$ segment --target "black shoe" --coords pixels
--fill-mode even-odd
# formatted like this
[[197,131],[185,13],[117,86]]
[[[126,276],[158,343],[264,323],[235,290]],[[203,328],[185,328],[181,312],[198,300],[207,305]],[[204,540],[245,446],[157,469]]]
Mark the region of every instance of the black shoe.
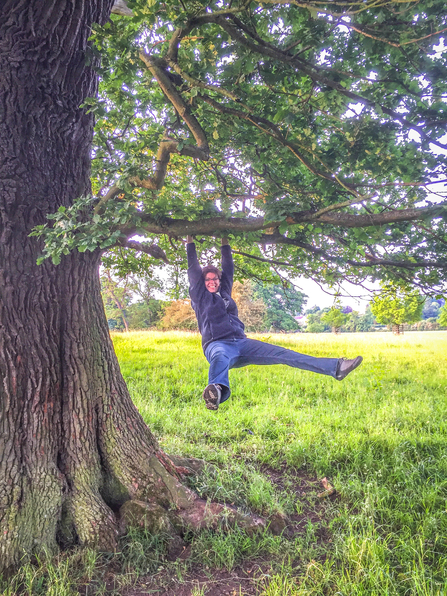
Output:
[[361,364],[363,359],[361,355],[353,359],[350,360],[342,358],[338,361],[336,373],[335,378],[340,381],[344,379],[344,378]]
[[205,389],[203,393],[203,398],[205,402],[206,407],[211,410],[217,410],[219,406],[221,398],[221,386],[217,384],[209,384]]

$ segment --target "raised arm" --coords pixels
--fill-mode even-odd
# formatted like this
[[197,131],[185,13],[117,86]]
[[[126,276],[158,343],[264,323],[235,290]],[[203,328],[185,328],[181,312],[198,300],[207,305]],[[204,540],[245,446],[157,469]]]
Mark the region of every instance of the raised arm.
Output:
[[222,270],[221,289],[231,294],[233,283],[234,270],[234,266],[231,249],[227,238],[222,236],[221,242]]
[[187,252],[188,268],[189,290],[190,296],[193,302],[197,302],[202,294],[206,291],[201,268],[197,256],[196,247],[192,237],[188,235],[187,238]]

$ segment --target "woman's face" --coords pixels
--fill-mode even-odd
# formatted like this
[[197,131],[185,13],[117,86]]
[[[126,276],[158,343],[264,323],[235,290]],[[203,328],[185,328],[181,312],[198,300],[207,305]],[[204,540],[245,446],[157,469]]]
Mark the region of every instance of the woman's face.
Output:
[[205,283],[206,289],[212,293],[213,293],[217,292],[219,288],[220,282],[219,278],[216,273],[212,272],[210,272],[206,274],[205,279]]

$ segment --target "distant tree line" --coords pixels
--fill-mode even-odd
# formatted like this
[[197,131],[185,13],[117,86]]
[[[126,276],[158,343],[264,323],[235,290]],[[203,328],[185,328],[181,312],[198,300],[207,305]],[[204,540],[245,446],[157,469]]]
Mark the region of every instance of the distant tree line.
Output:
[[367,306],[363,315],[348,306],[344,307],[320,308],[316,306],[306,311],[306,324],[305,331],[313,333],[331,332],[335,333],[344,332],[366,332],[389,329],[398,334],[406,330],[435,330],[447,327],[447,309],[444,298],[438,299],[411,294],[407,296],[394,296],[382,293]]
[[372,314],[370,305],[368,305],[364,314],[361,314],[350,307],[328,307],[320,309],[317,305],[305,312],[306,318],[306,332],[314,333],[331,332],[337,333],[341,331],[350,332],[363,332],[372,331],[376,322],[373,314]]
[[[248,280],[243,283],[236,281],[234,285],[233,296],[238,306],[239,313],[246,326],[247,332],[294,332],[303,331],[311,333],[369,332],[388,328],[397,333],[402,333],[404,329],[421,330],[435,330],[447,326],[447,309],[444,298],[433,298],[422,296],[416,291],[390,284],[383,286],[382,291],[369,303],[363,315],[349,306],[337,306],[322,308],[314,306],[304,311],[308,297],[292,285],[264,284],[258,281]],[[176,268],[165,284],[146,276],[142,278],[129,274],[116,279],[109,269],[104,269],[101,279],[103,301],[110,329],[120,331],[146,329],[198,331],[197,322],[187,292],[186,280]],[[154,297],[157,290],[172,299],[162,300]]]

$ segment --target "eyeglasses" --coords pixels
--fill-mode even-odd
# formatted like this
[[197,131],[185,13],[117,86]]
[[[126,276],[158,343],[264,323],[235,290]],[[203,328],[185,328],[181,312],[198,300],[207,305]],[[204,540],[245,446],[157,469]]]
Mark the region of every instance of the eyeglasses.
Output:
[[205,278],[205,282],[215,281],[219,281],[219,278],[217,277],[213,277],[215,278]]

